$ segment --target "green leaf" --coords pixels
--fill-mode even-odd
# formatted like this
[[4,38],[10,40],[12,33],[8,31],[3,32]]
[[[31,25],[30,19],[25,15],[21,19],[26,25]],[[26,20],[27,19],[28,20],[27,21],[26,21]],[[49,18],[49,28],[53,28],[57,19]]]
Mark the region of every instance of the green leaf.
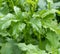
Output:
[[17,47],[19,46],[17,46],[13,43],[14,44],[10,43],[6,43],[2,45],[1,54],[21,54],[21,50]]
[[14,9],[16,16],[19,12],[20,14],[20,8],[19,8],[15,6],[14,5]]
[[53,4],[52,8],[56,8],[55,9],[60,7],[60,2],[57,2]]
[[24,51],[26,51],[26,54],[47,54],[44,50],[40,50],[37,45],[33,45],[31,44],[27,45],[24,43],[19,43],[18,46]]
[[38,3],[39,9],[46,9],[46,1],[44,0],[39,0]]
[[[45,18],[50,15],[53,14],[55,14],[56,10],[54,9],[49,10],[45,11],[46,10],[41,11],[42,15],[41,13],[41,18]],[[50,17],[49,16],[49,18],[50,18]],[[52,18],[52,17],[51,16],[51,18]]]
[[30,20],[30,23],[33,28],[33,30],[35,30],[40,33],[40,30],[42,25],[40,19],[36,19],[34,18]]
[[58,48],[58,39],[57,38],[58,36],[55,32],[47,30],[50,32],[47,32],[46,36],[47,34],[47,37],[46,38],[50,41],[51,45],[56,48],[57,46]]
[[0,30],[0,35],[5,36],[9,36],[7,35],[11,36],[10,35],[6,30]]
[[12,14],[8,14],[2,18],[0,18],[0,29],[3,29],[1,30],[8,28],[11,24],[11,23],[13,16]]
[[4,0],[0,1],[3,3],[0,3],[1,4],[0,11],[1,13],[5,14],[9,13],[9,8],[7,4],[6,5],[6,1],[4,2],[2,1]]
[[51,43],[46,45],[46,50],[50,52],[48,53],[50,53],[54,54],[52,53],[57,54],[58,52],[58,50],[57,49],[59,45],[59,42],[57,37],[59,36],[54,32],[50,30],[48,30],[49,32],[48,31],[46,35],[47,35],[46,39],[47,37],[48,41],[51,41],[49,42]]
[[27,24],[18,22],[13,25],[12,23],[12,35],[13,35],[15,39],[20,35],[19,33],[23,31],[25,28],[26,25]]

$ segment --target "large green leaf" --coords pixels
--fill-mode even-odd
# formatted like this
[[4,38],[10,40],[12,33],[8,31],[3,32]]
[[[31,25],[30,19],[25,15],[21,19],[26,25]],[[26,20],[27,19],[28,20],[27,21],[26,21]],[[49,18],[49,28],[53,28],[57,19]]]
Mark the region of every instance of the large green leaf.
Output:
[[[24,51],[26,51],[26,54],[47,54],[43,49],[43,51],[38,48],[38,46],[34,45],[31,44],[27,45],[24,43],[19,43],[18,46]],[[22,48],[22,46],[23,46],[23,47]]]
[[47,34],[47,37],[46,38],[50,41],[53,47],[58,47],[58,38],[57,40],[58,35],[54,32],[51,31],[47,32],[46,36]]
[[17,47],[19,46],[17,46],[13,43],[6,43],[2,45],[1,54],[21,54],[21,50]]

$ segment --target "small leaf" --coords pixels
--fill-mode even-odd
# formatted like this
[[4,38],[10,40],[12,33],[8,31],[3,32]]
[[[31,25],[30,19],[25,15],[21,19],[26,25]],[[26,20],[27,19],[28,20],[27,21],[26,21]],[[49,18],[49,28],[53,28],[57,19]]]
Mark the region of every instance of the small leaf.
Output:
[[0,19],[0,29],[3,29],[1,30],[8,28],[11,24],[11,19],[13,19],[14,18],[12,14],[7,14],[5,17],[1,18]]
[[15,6],[14,5],[14,10],[16,15],[20,12],[20,8],[19,8]]

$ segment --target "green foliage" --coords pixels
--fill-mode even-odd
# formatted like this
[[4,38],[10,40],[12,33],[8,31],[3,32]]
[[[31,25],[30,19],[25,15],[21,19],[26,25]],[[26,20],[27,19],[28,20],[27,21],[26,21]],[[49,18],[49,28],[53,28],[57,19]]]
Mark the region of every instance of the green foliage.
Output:
[[[60,54],[60,22],[59,20],[60,16],[60,8],[59,10],[60,6],[60,2],[56,2],[52,0],[0,0],[0,54]],[[57,22],[59,21],[59,23]]]

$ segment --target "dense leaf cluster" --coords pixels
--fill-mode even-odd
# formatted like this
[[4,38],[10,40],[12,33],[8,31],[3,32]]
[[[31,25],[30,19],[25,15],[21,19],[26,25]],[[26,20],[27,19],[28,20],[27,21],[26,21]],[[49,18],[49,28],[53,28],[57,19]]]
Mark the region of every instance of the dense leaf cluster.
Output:
[[0,54],[60,54],[60,2],[55,0],[0,0]]

